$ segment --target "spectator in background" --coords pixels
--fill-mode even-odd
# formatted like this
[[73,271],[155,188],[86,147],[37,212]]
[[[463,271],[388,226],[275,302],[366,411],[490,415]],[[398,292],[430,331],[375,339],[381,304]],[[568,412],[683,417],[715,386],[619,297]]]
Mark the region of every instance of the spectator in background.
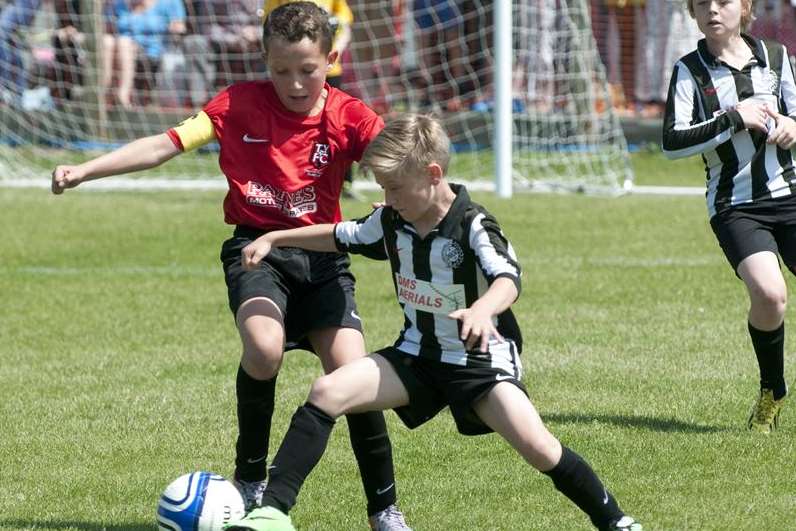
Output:
[[659,0],[646,3],[637,19],[638,27],[636,33],[636,64],[635,81],[637,105],[636,110],[641,117],[661,116],[666,96],[665,88],[667,84],[668,72],[665,72],[661,58],[665,53],[667,43],[672,12],[676,7],[675,3],[683,3],[679,0]]
[[[674,63],[693,49],[693,43],[701,39],[703,35],[694,19],[690,16],[686,4],[677,0],[667,0],[673,3],[675,7],[671,12],[671,16],[667,24],[669,29],[665,55],[661,63],[668,65],[674,64]],[[663,89],[668,91],[668,81]],[[667,78],[669,73],[667,68]]]
[[51,93],[56,100],[72,100],[83,85],[82,73],[84,66],[84,49],[85,35],[82,31],[80,12],[81,0],[54,0],[54,9],[56,24],[52,40],[52,45],[54,52],[54,61],[52,71],[52,84]]
[[637,16],[636,71],[635,82],[637,103],[636,110],[641,117],[655,118],[663,116],[671,67],[678,59],[693,49],[693,43],[699,40],[702,36],[694,19],[690,17],[685,3],[680,0],[660,0],[648,3],[641,9],[641,16]]
[[755,11],[756,19],[752,23],[749,33],[759,38],[774,40],[785,45],[792,59],[796,53],[796,0],[758,0],[755,4]]
[[414,0],[413,6],[415,22],[419,31],[419,47],[418,51],[421,73],[424,78],[426,97],[421,103],[422,107],[432,107],[444,101],[446,110],[453,112],[460,110],[462,106],[459,83],[465,79],[464,64],[466,60],[465,42],[463,31],[464,21],[457,2],[452,0]]
[[351,0],[350,5],[355,18],[352,24],[352,42],[363,44],[351,48],[351,71],[344,73],[347,82],[346,91],[362,99],[379,114],[387,113],[393,104],[400,106],[406,103],[403,96],[406,90],[400,83],[402,56],[406,51],[403,32],[406,0],[393,0],[389,2],[374,2],[370,0]]
[[186,61],[188,95],[193,106],[202,106],[220,85],[226,85],[246,79],[253,79],[264,70],[260,43],[261,33],[262,12],[258,8],[261,0],[187,0],[189,33],[183,39]]
[[[525,105],[525,99],[529,99],[531,104],[537,111],[547,112],[553,109],[555,84],[554,69],[554,49],[556,37],[556,23],[558,16],[557,0],[531,0],[532,9],[526,2],[521,2],[514,20],[522,22],[527,31],[525,38],[520,32],[520,41],[516,47],[518,57],[514,73],[514,93],[513,108],[514,112],[523,112]],[[520,73],[526,73],[524,81]],[[528,95],[523,97],[523,88]]]
[[643,18],[646,0],[604,0],[607,20],[604,37],[605,41],[603,49],[604,53],[603,59],[606,66],[607,74],[613,105],[620,114],[631,114],[635,113],[636,93],[637,32],[637,27]]
[[105,35],[106,70],[102,85],[106,90],[110,85],[114,55],[118,61],[119,73],[118,103],[125,108],[131,108],[134,84],[137,72],[147,76],[141,86],[152,89],[155,84],[152,80],[160,67],[160,62],[170,38],[179,38],[186,30],[185,21],[186,15],[185,8],[181,0],[115,0],[112,9],[112,14],[115,18],[117,35]]
[[[512,112],[516,114],[525,113],[529,106],[537,112],[550,112],[554,107],[556,57],[563,55],[555,51],[563,46],[559,38],[558,26],[563,18],[558,0],[527,0],[512,3],[512,22],[514,29],[513,41],[514,59],[512,67]],[[463,3],[462,11],[465,15],[466,44],[468,63],[465,67],[465,83],[459,82],[459,89],[464,94],[469,90],[474,90],[479,95],[469,108],[479,112],[490,112],[494,110],[493,63],[493,5],[478,2]],[[472,52],[480,49],[485,51],[481,54]]]
[[0,100],[10,103],[16,103],[21,97],[28,85],[28,77],[25,67],[22,54],[25,47],[22,33],[32,23],[36,13],[41,4],[41,0],[16,0],[5,5],[0,12]]

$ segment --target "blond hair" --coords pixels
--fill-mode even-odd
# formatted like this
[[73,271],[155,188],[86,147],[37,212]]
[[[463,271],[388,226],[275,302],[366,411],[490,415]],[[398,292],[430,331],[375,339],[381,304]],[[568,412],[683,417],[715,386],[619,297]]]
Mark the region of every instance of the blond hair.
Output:
[[450,140],[440,122],[431,116],[407,113],[400,115],[388,121],[381,133],[371,141],[364,153],[360,165],[362,169],[384,177],[413,175],[417,175],[425,171],[429,164],[437,163],[446,174],[450,157]]
[[[753,11],[753,0],[740,0],[742,7],[741,21],[740,22],[742,30],[746,31],[755,19]],[[692,18],[695,18],[694,3],[695,0],[686,0],[688,11]]]

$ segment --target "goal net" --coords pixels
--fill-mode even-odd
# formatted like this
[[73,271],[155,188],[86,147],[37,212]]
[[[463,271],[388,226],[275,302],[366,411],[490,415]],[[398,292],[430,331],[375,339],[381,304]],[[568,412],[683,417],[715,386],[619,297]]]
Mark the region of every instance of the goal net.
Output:
[[[490,189],[494,182],[494,32],[513,32],[512,95],[512,178],[516,190],[533,188],[617,192],[633,180],[625,140],[610,103],[604,69],[594,41],[588,0],[526,0],[512,3],[512,28],[493,27],[493,1],[475,0],[441,3],[428,0],[347,0],[354,15],[350,43],[342,57],[341,87],[384,114],[403,111],[432,112],[443,119],[455,149],[450,178]],[[0,182],[45,183],[54,165],[80,162],[142,136],[163,132],[200,108],[209,97],[229,83],[267,77],[257,41],[245,37],[260,30],[262,0],[218,1],[185,1],[186,15],[154,38],[156,50],[133,44],[133,67],[129,67],[130,42],[110,2],[99,0],[26,1],[5,3],[19,8],[16,18],[3,16],[0,37]],[[132,186],[223,187],[214,144],[173,160],[159,168],[133,175]],[[125,179],[106,180],[124,186]],[[355,184],[368,186],[361,177]]]

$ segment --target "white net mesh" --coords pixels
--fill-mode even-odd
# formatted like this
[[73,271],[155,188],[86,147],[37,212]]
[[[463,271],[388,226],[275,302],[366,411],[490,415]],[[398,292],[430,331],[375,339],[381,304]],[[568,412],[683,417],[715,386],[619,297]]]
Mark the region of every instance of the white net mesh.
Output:
[[[45,179],[56,164],[85,160],[135,138],[164,131],[195,111],[224,85],[244,79],[263,79],[267,74],[260,55],[258,38],[263,6],[259,0],[150,0],[153,4],[171,6],[157,30],[143,36],[131,34],[119,5],[148,5],[147,0],[18,0],[4,4],[0,22],[0,180]],[[366,101],[379,112],[419,111],[436,113],[443,119],[456,149],[451,178],[492,183],[494,163],[492,151],[493,117],[493,1],[348,0],[354,15],[351,43],[343,55],[342,88]],[[632,178],[622,131],[610,105],[604,71],[592,33],[587,0],[526,0],[513,3],[513,162],[515,186],[546,186],[570,189],[617,189]],[[222,185],[212,145],[136,176],[145,179],[215,179]]]

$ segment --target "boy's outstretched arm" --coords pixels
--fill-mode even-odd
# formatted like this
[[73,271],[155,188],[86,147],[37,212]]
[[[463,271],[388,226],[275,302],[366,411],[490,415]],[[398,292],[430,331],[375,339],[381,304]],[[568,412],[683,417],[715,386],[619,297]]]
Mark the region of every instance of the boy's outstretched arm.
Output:
[[77,165],[58,165],[52,173],[51,189],[54,194],[61,194],[66,189],[75,187],[81,183],[103,177],[142,170],[158,166],[181,153],[180,149],[174,144],[167,134],[164,133],[138,139],[111,152]]
[[456,310],[447,315],[451,318],[460,320],[462,324],[460,338],[465,342],[468,350],[472,349],[477,341],[480,341],[479,348],[480,352],[487,352],[489,340],[493,338],[504,341],[493,323],[492,318],[509,308],[519,294],[514,280],[507,277],[499,277],[491,285],[487,291],[468,308]]
[[311,251],[330,252],[338,251],[334,238],[334,224],[320,224],[293,229],[273,231],[260,236],[241,250],[243,268],[247,270],[254,270],[262,259],[269,254],[272,248],[279,247],[297,247]]

